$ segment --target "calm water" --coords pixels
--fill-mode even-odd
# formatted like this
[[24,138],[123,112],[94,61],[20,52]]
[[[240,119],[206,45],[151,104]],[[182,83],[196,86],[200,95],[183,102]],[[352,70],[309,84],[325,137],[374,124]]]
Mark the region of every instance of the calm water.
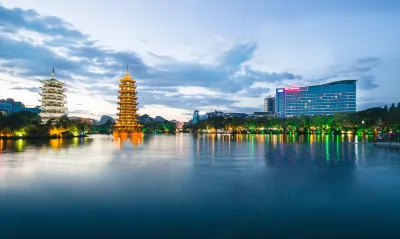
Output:
[[227,136],[219,135],[193,136],[189,134],[172,135],[148,135],[123,142],[108,136],[96,136],[84,139],[33,141],[0,141],[0,238],[30,237],[69,238],[103,237],[108,238],[205,238],[310,238],[347,237],[398,238],[400,230],[400,150],[374,147],[366,138],[351,136]]

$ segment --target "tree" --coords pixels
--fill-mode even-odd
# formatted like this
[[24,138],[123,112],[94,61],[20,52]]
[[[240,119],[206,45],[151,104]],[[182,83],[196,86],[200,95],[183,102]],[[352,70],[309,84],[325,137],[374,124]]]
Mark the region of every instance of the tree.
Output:
[[384,107],[384,111],[388,112],[386,111],[388,111],[388,106],[386,104]]
[[67,129],[68,128],[72,125],[72,120],[66,115],[61,116],[57,121],[56,120],[55,126],[59,128],[63,128]]
[[394,112],[396,108],[394,104],[395,103],[392,103],[389,109],[389,113],[393,113]]

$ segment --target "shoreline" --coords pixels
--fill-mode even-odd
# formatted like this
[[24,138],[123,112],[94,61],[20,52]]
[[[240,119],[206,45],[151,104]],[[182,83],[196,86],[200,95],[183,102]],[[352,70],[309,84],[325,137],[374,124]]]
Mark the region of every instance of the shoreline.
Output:
[[0,136],[0,139],[6,140],[10,140],[27,139],[39,139],[37,140],[44,139],[64,139],[79,138],[83,138],[90,137],[87,135],[80,135],[78,136],[67,136],[63,137],[59,136]]
[[[210,133],[196,132],[198,133],[194,132],[191,134],[198,134],[202,135],[211,134],[232,135],[363,135],[363,134],[351,133],[323,133],[325,132],[317,133],[305,133],[293,132],[295,133],[289,132],[291,133],[285,132],[279,133],[275,132],[257,133],[236,133],[222,132]],[[365,135],[369,135],[373,136],[375,134],[364,134]]]
[[[196,135],[336,135],[357,135],[359,134],[351,133],[286,133],[275,133],[271,132],[265,133],[239,133],[217,132],[213,133],[195,132],[170,132],[168,133],[143,133],[143,135],[152,135],[165,134],[174,135],[178,134],[185,133]],[[30,139],[35,139],[39,140],[44,139],[63,139],[80,138],[84,138],[89,137],[93,135],[113,135],[113,133],[109,134],[99,134],[95,133],[95,134],[86,135],[72,136],[63,136],[65,137],[57,136],[0,136],[0,139],[7,140]],[[387,142],[378,142],[381,143],[389,143]],[[370,134],[365,134],[366,137]],[[400,146],[400,141],[399,144]]]

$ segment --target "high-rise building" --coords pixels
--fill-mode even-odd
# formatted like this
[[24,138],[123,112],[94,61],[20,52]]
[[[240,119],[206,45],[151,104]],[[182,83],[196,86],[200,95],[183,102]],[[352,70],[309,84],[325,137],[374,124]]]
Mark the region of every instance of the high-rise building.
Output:
[[271,95],[269,96],[264,98],[264,112],[271,112],[273,114],[275,111],[275,97],[272,97]]
[[193,114],[192,123],[193,124],[197,124],[197,123],[200,119],[199,115],[199,111],[197,110],[195,110]]
[[275,107],[277,116],[282,117],[289,117],[305,115],[311,116],[312,115],[331,115],[338,112],[356,112],[356,80],[343,80],[320,85],[309,86],[301,87],[293,86],[285,88],[276,88],[276,98]]
[[118,102],[118,106],[117,110],[118,110],[116,123],[114,129],[115,132],[122,133],[141,133],[142,126],[139,122],[137,118],[138,114],[137,102],[138,98],[136,96],[137,93],[136,90],[135,80],[129,76],[128,66],[126,69],[126,74],[124,78],[120,78]]
[[41,97],[40,102],[41,100],[40,115],[43,123],[45,123],[49,120],[54,120],[58,119],[63,115],[65,115],[67,110],[66,105],[66,96],[65,92],[66,92],[65,84],[55,79],[54,74],[54,66],[52,72],[52,78],[45,80],[41,81],[42,85],[40,95]]

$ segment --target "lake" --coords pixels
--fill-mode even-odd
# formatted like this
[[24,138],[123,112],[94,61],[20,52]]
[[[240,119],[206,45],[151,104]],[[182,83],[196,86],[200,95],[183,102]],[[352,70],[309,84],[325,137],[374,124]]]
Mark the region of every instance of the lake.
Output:
[[372,138],[349,135],[310,135],[306,136],[286,135],[204,135],[179,134],[175,135],[145,135],[141,137],[114,137],[97,135],[82,139],[22,140],[0,140],[0,238],[88,238],[92,237],[113,238],[300,238],[341,238],[345,237],[362,238],[391,238],[400,232],[400,151],[396,149],[380,148],[371,144]]

